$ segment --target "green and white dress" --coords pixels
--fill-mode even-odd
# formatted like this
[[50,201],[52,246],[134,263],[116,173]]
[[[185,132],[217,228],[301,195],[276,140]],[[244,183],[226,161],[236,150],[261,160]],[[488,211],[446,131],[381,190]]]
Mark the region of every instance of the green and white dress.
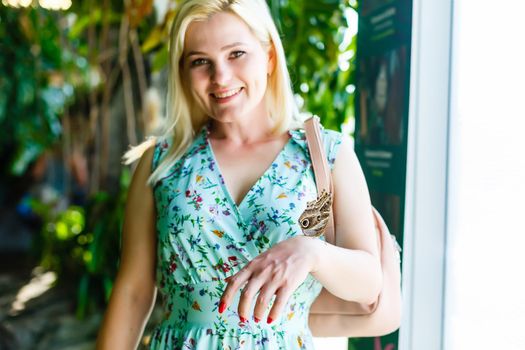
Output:
[[[289,130],[290,139],[266,171],[256,182],[239,205],[235,204],[226,187],[208,139],[208,127],[204,126],[196,136],[192,145],[153,188],[157,214],[156,227],[158,243],[157,248],[157,286],[163,301],[164,319],[152,333],[150,349],[218,350],[293,349],[314,349],[308,325],[309,308],[321,289],[321,284],[310,275],[294,292],[280,317],[268,325],[264,319],[257,323],[251,318],[242,323],[237,312],[238,294],[232,305],[220,315],[218,311],[219,300],[226,286],[225,278],[239,271],[244,265],[275,244],[302,233],[297,221],[307,202],[316,198],[317,192],[304,132],[300,130]],[[341,133],[323,129],[323,138],[329,163],[332,167],[341,140]],[[152,165],[154,169],[170,147],[170,140],[159,140],[155,147]]]

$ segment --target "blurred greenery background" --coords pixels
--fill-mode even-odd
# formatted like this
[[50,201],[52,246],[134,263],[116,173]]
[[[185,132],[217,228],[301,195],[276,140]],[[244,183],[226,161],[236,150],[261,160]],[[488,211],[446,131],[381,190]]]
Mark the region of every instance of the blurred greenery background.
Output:
[[[108,0],[60,1],[2,0],[0,12],[0,201],[3,207],[14,207],[19,217],[32,223],[31,259],[46,271],[54,271],[57,277],[55,284],[73,286],[76,292],[75,313],[81,319],[103,308],[108,299],[117,267],[124,202],[132,170],[121,165],[121,157],[130,144],[136,144],[159,129],[164,111],[168,33],[177,1],[129,0],[120,1]],[[345,0],[267,0],[282,36],[297,101],[302,111],[319,115],[326,127],[351,133],[354,117],[355,61],[357,22],[357,2]]]

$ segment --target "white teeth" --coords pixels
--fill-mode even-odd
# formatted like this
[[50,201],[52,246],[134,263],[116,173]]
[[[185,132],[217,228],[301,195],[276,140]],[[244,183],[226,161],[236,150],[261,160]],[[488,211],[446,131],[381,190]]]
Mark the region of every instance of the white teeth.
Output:
[[229,92],[221,93],[214,93],[213,95],[217,98],[226,98],[234,95],[238,93],[241,89],[242,88],[238,88],[238,89],[227,91]]

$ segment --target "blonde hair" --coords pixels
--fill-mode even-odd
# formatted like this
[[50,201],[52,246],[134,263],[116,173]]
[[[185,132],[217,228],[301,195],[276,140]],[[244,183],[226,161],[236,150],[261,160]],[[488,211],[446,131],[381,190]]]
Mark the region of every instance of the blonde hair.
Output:
[[[294,98],[282,42],[265,0],[187,0],[180,4],[171,29],[169,46],[168,87],[166,106],[167,116],[161,138],[171,139],[171,146],[167,153],[150,176],[148,183],[152,184],[159,180],[172,165],[181,157],[191,144],[196,134],[208,120],[208,116],[185,94],[182,82],[180,66],[183,52],[186,31],[192,21],[205,20],[217,13],[227,11],[238,16],[247,24],[263,46],[268,49],[273,48],[275,55],[275,67],[268,79],[268,85],[265,98],[274,126],[273,133],[278,134],[298,125],[300,117]],[[124,156],[124,164],[129,164],[141,157],[142,153],[157,141],[153,138],[129,150]]]

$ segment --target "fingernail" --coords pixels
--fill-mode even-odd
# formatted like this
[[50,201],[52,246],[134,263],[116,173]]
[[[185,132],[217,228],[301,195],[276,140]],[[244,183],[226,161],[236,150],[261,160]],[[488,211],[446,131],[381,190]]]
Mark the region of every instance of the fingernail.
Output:
[[256,323],[260,322],[260,319],[254,316],[254,319]]
[[219,305],[218,311],[219,313],[223,313],[225,309],[225,305],[226,306],[224,302],[221,301]]
[[270,317],[267,318],[267,323],[270,324],[273,322],[273,319]]
[[242,316],[239,316],[240,319],[242,323],[246,323],[247,320]]

